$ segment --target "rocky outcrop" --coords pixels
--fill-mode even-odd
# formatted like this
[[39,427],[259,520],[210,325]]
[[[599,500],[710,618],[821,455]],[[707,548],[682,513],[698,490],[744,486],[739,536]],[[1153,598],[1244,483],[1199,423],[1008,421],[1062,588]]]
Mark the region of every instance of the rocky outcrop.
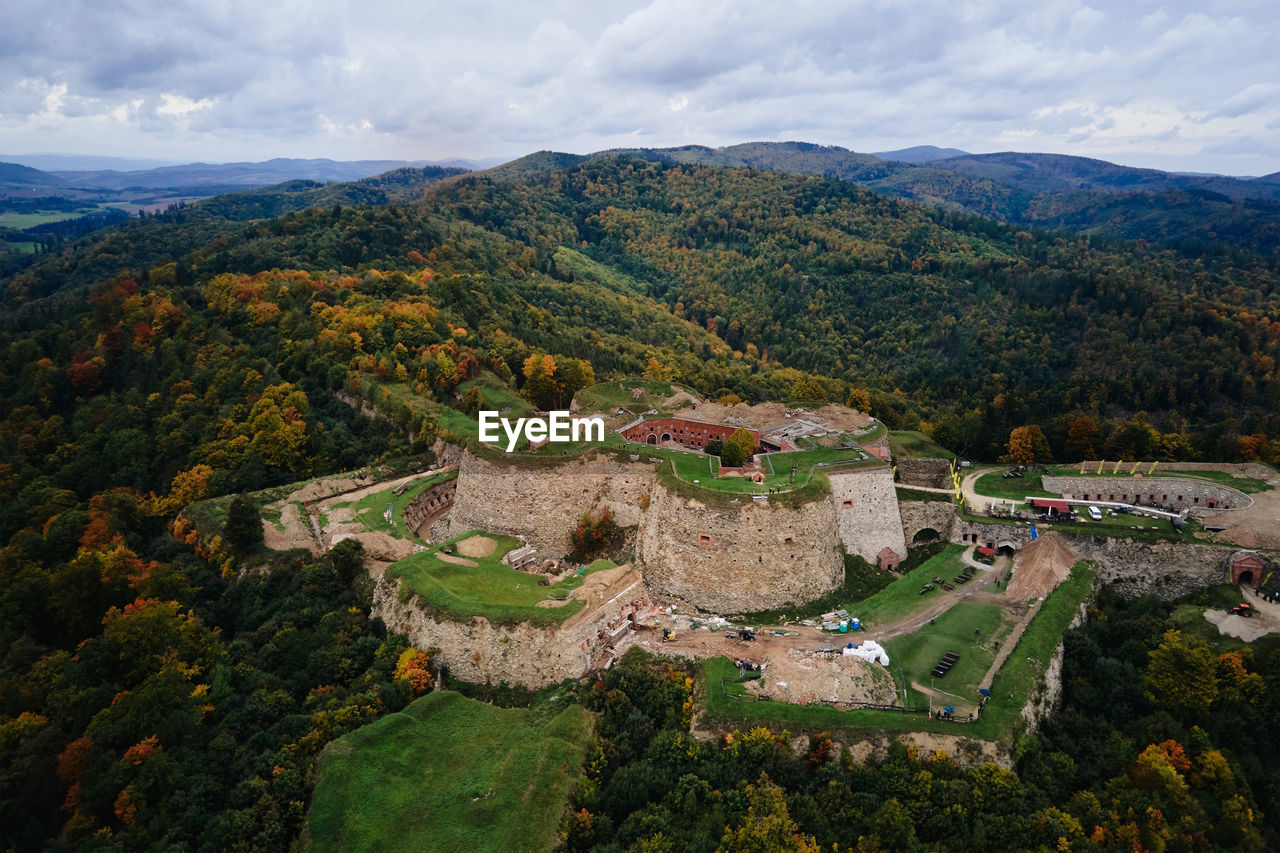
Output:
[[1150,593],[1166,600],[1177,599],[1214,584],[1230,582],[1228,562],[1233,549],[1209,545],[1168,542],[1150,542],[1106,536],[1064,536],[1064,542],[1079,556],[1094,563],[1101,583],[1114,583],[1123,596],[1134,597]]

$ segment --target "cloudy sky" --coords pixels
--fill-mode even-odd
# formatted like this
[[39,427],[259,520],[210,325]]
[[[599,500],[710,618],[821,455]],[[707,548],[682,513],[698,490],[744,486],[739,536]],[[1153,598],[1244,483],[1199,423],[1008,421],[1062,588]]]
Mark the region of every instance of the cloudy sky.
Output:
[[0,153],[64,152],[222,162],[278,156],[413,159],[511,157],[539,149],[586,152],[613,147],[799,139],[869,152],[929,143],[980,152],[1008,150],[1063,152],[1169,169],[1259,174],[1280,170],[1280,6],[1273,0],[1181,3],[1056,0],[858,0],[680,0],[568,2],[385,0],[228,0],[6,0],[0,6]]

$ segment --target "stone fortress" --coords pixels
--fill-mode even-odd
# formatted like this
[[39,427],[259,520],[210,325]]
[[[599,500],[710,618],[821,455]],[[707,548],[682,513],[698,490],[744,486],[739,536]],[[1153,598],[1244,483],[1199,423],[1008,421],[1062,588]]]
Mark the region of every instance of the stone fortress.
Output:
[[460,462],[452,510],[443,539],[477,528],[521,538],[546,556],[559,556],[566,550],[568,534],[582,514],[607,505],[619,526],[636,526],[635,557],[651,590],[709,611],[746,613],[817,598],[843,582],[843,553],[856,554],[874,564],[887,547],[900,561],[908,552],[889,466],[830,474],[831,494],[795,507],[742,494],[729,506],[712,506],[669,490],[660,480],[652,462],[620,462],[604,456],[542,468],[501,465],[469,453]]
[[[555,628],[492,625],[480,616],[460,624],[416,610],[385,577],[374,596],[380,614],[392,629],[406,631],[419,648],[439,648],[445,662],[468,679],[501,680],[535,686],[581,673],[608,656],[653,600],[728,615],[769,610],[813,600],[839,587],[844,579],[844,554],[856,555],[881,568],[897,569],[912,542],[937,540],[1015,552],[1033,540],[1029,524],[973,518],[947,500],[899,500],[892,468],[873,459],[824,472],[831,488],[802,501],[733,491],[710,493],[664,477],[644,446],[695,451],[737,428],[686,417],[637,418],[631,412],[620,431],[634,443],[627,449],[569,457],[460,453],[456,480],[424,493],[404,513],[422,538],[439,543],[477,529],[519,538],[545,560],[564,556],[570,532],[584,514],[607,507],[618,525],[629,530],[633,558],[623,592],[608,595],[570,624]],[[1256,584],[1276,558],[1210,543],[1184,543],[1078,530],[1064,540],[1075,557],[1093,562],[1101,581],[1116,582],[1128,594],[1154,593],[1170,600],[1214,583],[1245,578]],[[1156,504],[1193,513],[1250,507],[1253,498],[1231,487],[1191,477],[1044,477],[1045,489],[1082,499]],[[950,464],[944,460],[901,460],[901,485],[943,491],[951,484]],[[772,446],[761,441],[768,429],[751,430],[762,449],[795,447],[785,430],[774,431]]]

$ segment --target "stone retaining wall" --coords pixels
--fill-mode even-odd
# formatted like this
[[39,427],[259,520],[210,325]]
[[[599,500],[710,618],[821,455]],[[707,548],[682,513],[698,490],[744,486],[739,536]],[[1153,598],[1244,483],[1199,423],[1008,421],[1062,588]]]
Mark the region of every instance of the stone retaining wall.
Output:
[[935,458],[916,458],[904,457],[897,460],[898,481],[901,485],[934,488],[949,488],[952,484],[950,465],[947,459]]
[[657,483],[637,536],[637,554],[652,589],[687,601],[702,609],[729,614],[770,609],[811,600],[836,588],[843,580],[843,557],[839,551],[834,513],[830,501],[822,499],[794,508],[744,497],[741,506],[717,509],[672,493]]
[[925,529],[937,530],[942,540],[951,540],[958,517],[955,505],[944,501],[901,501],[898,506],[906,543],[912,543],[916,534]]
[[880,551],[887,547],[904,559],[908,553],[891,470],[888,466],[848,471],[832,471],[827,474],[831,487],[831,501],[834,508],[840,542],[848,554],[857,554],[875,566]]
[[453,506],[457,487],[457,477],[432,486],[415,496],[404,509],[404,517],[411,531],[418,531],[423,524],[441,515]]
[[1193,478],[1167,477],[1047,476],[1042,477],[1044,490],[1061,494],[1071,494],[1074,499],[1127,503],[1138,505],[1171,506],[1178,510],[1199,508],[1236,509],[1250,506],[1253,501],[1244,493],[1231,487]]
[[389,631],[406,634],[416,649],[438,649],[439,660],[459,679],[479,683],[507,683],[535,689],[582,675],[609,647],[608,626],[630,609],[631,600],[646,595],[642,578],[637,571],[634,582],[576,624],[571,616],[567,626],[543,627],[524,622],[514,625],[497,625],[484,618],[454,619],[436,616],[420,607],[415,596],[402,605],[397,597],[400,581],[384,576],[376,585],[372,613],[382,618]]
[[460,460],[454,509],[450,515],[449,536],[457,536],[475,528],[517,537],[535,546],[541,555],[549,557],[562,555],[570,549],[570,536],[582,514],[602,506],[610,507],[616,524],[624,527],[640,524],[642,498],[651,493],[657,480],[652,464],[626,463],[599,457],[583,461],[569,461],[546,469],[499,465],[466,452]]

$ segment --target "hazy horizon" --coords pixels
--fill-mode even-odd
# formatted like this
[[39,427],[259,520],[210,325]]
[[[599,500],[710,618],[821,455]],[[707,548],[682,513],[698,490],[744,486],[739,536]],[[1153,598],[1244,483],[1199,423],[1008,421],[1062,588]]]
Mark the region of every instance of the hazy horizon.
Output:
[[1164,170],[1256,175],[1280,171],[1280,61],[1271,46],[1280,40],[1280,16],[1272,5],[1241,0],[1213,6],[1111,2],[1104,10],[1073,0],[1033,6],[1002,0],[974,3],[874,4],[715,2],[692,7],[669,0],[606,2],[585,8],[559,0],[534,7],[495,0],[459,7],[368,2],[356,9],[338,0],[265,8],[143,1],[126,13],[86,2],[71,11],[20,0],[0,10],[0,151],[64,152],[185,162],[254,162],[280,157],[389,160],[510,159],[541,149],[583,153],[611,148],[799,140],[871,153],[929,144],[980,153],[1012,150],[1075,155]]

